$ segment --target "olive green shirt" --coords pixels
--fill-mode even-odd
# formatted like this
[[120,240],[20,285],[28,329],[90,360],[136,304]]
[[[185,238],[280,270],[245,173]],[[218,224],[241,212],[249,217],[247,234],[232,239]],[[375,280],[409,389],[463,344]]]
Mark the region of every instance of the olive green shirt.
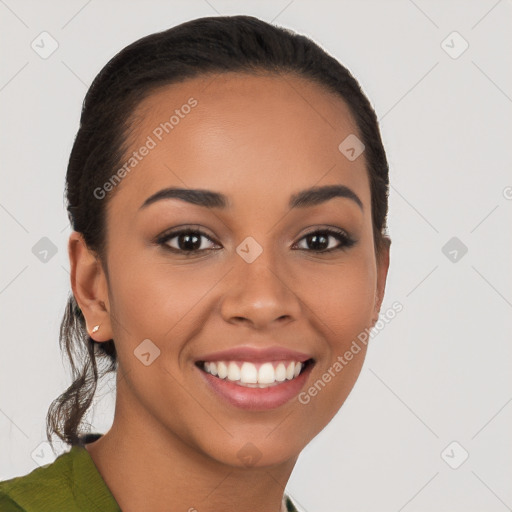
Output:
[[[0,512],[121,512],[120,508],[97,469],[89,453],[83,445],[75,445],[67,452],[58,456],[54,462],[35,469],[27,475],[0,482]],[[296,508],[289,497],[285,495],[285,500],[288,512],[297,512]]]

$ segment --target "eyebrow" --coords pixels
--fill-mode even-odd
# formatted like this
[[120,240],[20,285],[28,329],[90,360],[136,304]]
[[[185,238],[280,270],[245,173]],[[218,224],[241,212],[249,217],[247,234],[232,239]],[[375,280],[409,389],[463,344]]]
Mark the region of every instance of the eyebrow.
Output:
[[[221,193],[208,190],[198,189],[187,189],[171,187],[160,190],[146,199],[139,209],[142,209],[158,201],[166,199],[178,199],[183,201],[210,209],[217,208],[224,209],[230,206],[230,202],[227,196]],[[346,198],[354,201],[363,211],[363,203],[354,191],[343,185],[329,185],[325,186],[309,188],[301,191],[291,196],[289,203],[290,209],[297,208],[305,208],[318,205],[337,197]]]

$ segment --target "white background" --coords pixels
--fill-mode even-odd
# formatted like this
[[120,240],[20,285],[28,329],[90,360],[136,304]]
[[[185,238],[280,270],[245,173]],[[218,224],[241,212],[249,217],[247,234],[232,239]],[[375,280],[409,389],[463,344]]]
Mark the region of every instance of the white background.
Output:
[[[405,309],[373,339],[359,382],[337,416],[303,451],[286,490],[307,512],[374,511],[503,511],[512,508],[512,344],[510,324],[512,317],[512,199],[511,144],[512,128],[512,3],[506,0],[458,1],[241,1],[38,1],[0,0],[0,32],[2,63],[0,73],[1,147],[0,227],[1,231],[0,292],[1,355],[0,360],[0,480],[20,475],[37,467],[37,452],[46,462],[54,458],[45,445],[45,416],[48,404],[70,384],[58,347],[58,330],[69,287],[66,242],[70,231],[63,202],[65,172],[85,93],[93,78],[114,54],[138,38],[197,17],[221,14],[250,14],[309,35],[351,70],[377,109],[391,170],[390,224],[392,259],[384,311],[397,299]],[[94,431],[106,432],[112,420],[113,394],[103,396],[91,417]],[[42,31],[48,31],[60,46],[49,58],[43,60],[30,46]],[[44,236],[57,246],[57,253],[44,264],[32,252],[32,247]],[[441,250],[451,237],[457,237],[469,251],[454,263]],[[440,455],[452,441],[459,443],[446,457],[454,466],[465,449],[470,457],[457,469],[452,469]],[[442,47],[456,54],[465,43],[451,32],[457,31],[470,47],[454,59]]]

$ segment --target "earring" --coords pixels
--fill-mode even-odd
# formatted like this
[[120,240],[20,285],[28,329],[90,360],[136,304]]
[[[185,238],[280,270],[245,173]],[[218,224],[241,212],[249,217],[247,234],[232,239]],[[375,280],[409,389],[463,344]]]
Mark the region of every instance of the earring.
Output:
[[96,333],[99,330],[100,326],[101,325],[97,325],[93,327],[92,332],[92,333]]

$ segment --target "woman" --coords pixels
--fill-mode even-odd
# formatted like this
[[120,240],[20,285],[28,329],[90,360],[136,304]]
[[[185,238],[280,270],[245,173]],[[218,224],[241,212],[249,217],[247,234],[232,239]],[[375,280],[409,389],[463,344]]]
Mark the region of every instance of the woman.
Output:
[[[0,510],[244,511],[297,511],[284,489],[302,449],[329,423],[349,394],[361,370],[367,344],[357,342],[377,321],[385,289],[390,241],[386,234],[388,167],[374,111],[350,72],[309,39],[247,16],[201,18],[136,41],[113,58],[98,75],[87,93],[67,172],[68,211],[73,229],[68,244],[72,291],[61,328],[61,341],[74,369],[74,384],[51,405],[48,415],[48,439],[55,435],[72,447],[53,462],[26,475],[0,483]],[[117,371],[116,406],[112,428],[104,435],[84,433],[81,422],[91,403],[101,374]]]

